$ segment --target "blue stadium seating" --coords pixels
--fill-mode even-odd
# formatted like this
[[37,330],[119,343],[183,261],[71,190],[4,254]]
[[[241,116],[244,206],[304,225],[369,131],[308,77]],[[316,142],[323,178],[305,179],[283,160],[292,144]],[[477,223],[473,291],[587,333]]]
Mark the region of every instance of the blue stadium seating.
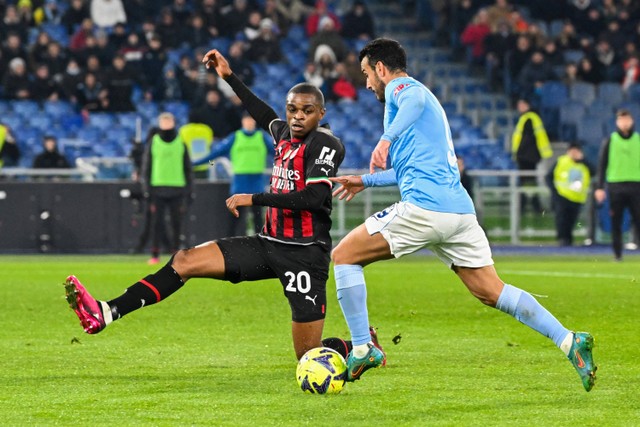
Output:
[[0,100],[0,114],[3,114],[9,111],[10,109],[10,101]]
[[558,108],[569,98],[569,93],[566,85],[558,81],[548,81],[540,88],[540,102],[542,108]]
[[189,106],[186,102],[174,101],[163,102],[162,107],[163,111],[167,111],[173,114],[178,122],[183,122],[187,118],[189,110]]
[[559,110],[559,118],[560,126],[559,135],[562,140],[571,141],[575,139],[576,135],[576,128],[585,114],[585,106],[581,103],[577,101],[571,101],[562,105]]
[[563,52],[564,60],[565,63],[569,63],[572,62],[577,64],[582,58],[585,54],[580,50],[567,50]]
[[68,102],[64,101],[48,101],[43,103],[43,112],[52,117],[56,118],[60,118],[66,115],[74,113],[74,109],[72,105]]
[[137,112],[141,114],[145,119],[150,120],[155,120],[159,113],[159,108],[157,104],[153,102],[143,101],[145,102],[140,102],[136,104]]
[[86,126],[77,131],[76,135],[79,139],[92,144],[99,143],[102,138],[102,129],[96,128],[90,126]]
[[46,132],[53,127],[53,119],[49,116],[45,114],[36,114],[28,119],[28,122],[31,127],[38,129],[44,132]]
[[627,100],[635,102],[640,103],[640,84],[637,83],[630,86],[627,91]]
[[110,113],[92,113],[89,117],[89,125],[93,127],[101,130],[106,131],[113,128],[116,123],[115,117]]
[[581,102],[584,105],[588,105],[592,103],[596,98],[596,86],[590,83],[577,81],[570,85],[569,89],[570,99]]
[[2,116],[0,121],[11,129],[15,133],[19,132],[22,127],[26,124],[26,120],[22,116],[15,113],[6,113]]
[[597,100],[601,100],[610,105],[617,105],[623,102],[624,98],[624,94],[620,84],[616,82],[603,82],[598,85],[597,90]]
[[28,100],[22,100],[18,101],[12,101],[12,110],[23,117],[28,118],[39,113],[40,108],[37,102]]
[[583,118],[577,127],[576,132],[576,137],[577,141],[583,144],[598,146],[600,145],[605,136],[604,123],[605,119],[601,116],[584,116]]

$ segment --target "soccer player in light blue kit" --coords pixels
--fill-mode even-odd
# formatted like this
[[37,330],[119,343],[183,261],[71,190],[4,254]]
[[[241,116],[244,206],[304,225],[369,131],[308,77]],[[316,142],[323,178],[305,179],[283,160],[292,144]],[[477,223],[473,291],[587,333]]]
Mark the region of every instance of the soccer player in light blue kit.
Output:
[[[451,133],[445,113],[434,95],[420,82],[408,76],[406,69],[406,53],[397,41],[381,38],[369,42],[360,53],[361,68],[367,79],[367,88],[373,91],[379,101],[385,103],[384,132],[371,156],[370,174],[330,178],[341,185],[333,194],[348,201],[367,187],[398,185],[402,200],[373,215],[347,235],[332,252],[338,300],[351,333],[354,346],[347,359],[349,381],[357,380],[367,370],[380,365],[386,356],[371,341],[366,300],[367,296],[363,268],[372,262],[400,257],[426,247],[431,250],[456,273],[471,293],[483,303],[506,313],[552,340],[567,356],[580,375],[584,388],[589,392],[594,385],[596,368],[592,357],[593,337],[585,332],[570,332],[532,296],[525,291],[503,282],[496,273],[486,235],[478,223],[472,201],[460,183]],[[391,159],[391,168],[386,171],[387,157]],[[374,174],[376,167],[385,170]]]

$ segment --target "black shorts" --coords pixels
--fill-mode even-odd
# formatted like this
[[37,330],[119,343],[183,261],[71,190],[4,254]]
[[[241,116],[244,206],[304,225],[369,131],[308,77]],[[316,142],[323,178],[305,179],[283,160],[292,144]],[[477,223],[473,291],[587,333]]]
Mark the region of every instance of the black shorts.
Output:
[[233,283],[278,278],[282,284],[284,294],[288,299],[291,309],[293,322],[309,322],[324,319],[326,310],[326,283],[328,276],[330,257],[329,252],[318,245],[294,245],[275,242],[255,235],[219,239],[217,243],[223,255],[225,262],[225,279]]

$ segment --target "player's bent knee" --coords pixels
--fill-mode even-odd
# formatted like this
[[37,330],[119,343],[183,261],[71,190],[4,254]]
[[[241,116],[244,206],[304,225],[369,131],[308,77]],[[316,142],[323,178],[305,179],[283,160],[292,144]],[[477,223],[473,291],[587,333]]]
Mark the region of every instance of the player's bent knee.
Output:
[[348,250],[344,250],[338,246],[331,254],[331,259],[334,265],[346,265],[359,264],[360,260],[355,256],[352,251]]

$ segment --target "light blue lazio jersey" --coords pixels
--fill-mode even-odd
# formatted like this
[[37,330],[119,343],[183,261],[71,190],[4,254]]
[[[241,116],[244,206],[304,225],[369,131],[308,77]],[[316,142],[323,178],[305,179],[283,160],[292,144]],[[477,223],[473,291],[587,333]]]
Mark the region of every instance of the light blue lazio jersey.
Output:
[[439,212],[465,214],[475,214],[473,202],[460,182],[460,177],[449,125],[444,111],[437,99],[422,83],[410,77],[402,77],[393,80],[386,86],[385,93],[384,133],[381,138],[391,142],[389,154],[403,201],[410,202],[425,209]]

